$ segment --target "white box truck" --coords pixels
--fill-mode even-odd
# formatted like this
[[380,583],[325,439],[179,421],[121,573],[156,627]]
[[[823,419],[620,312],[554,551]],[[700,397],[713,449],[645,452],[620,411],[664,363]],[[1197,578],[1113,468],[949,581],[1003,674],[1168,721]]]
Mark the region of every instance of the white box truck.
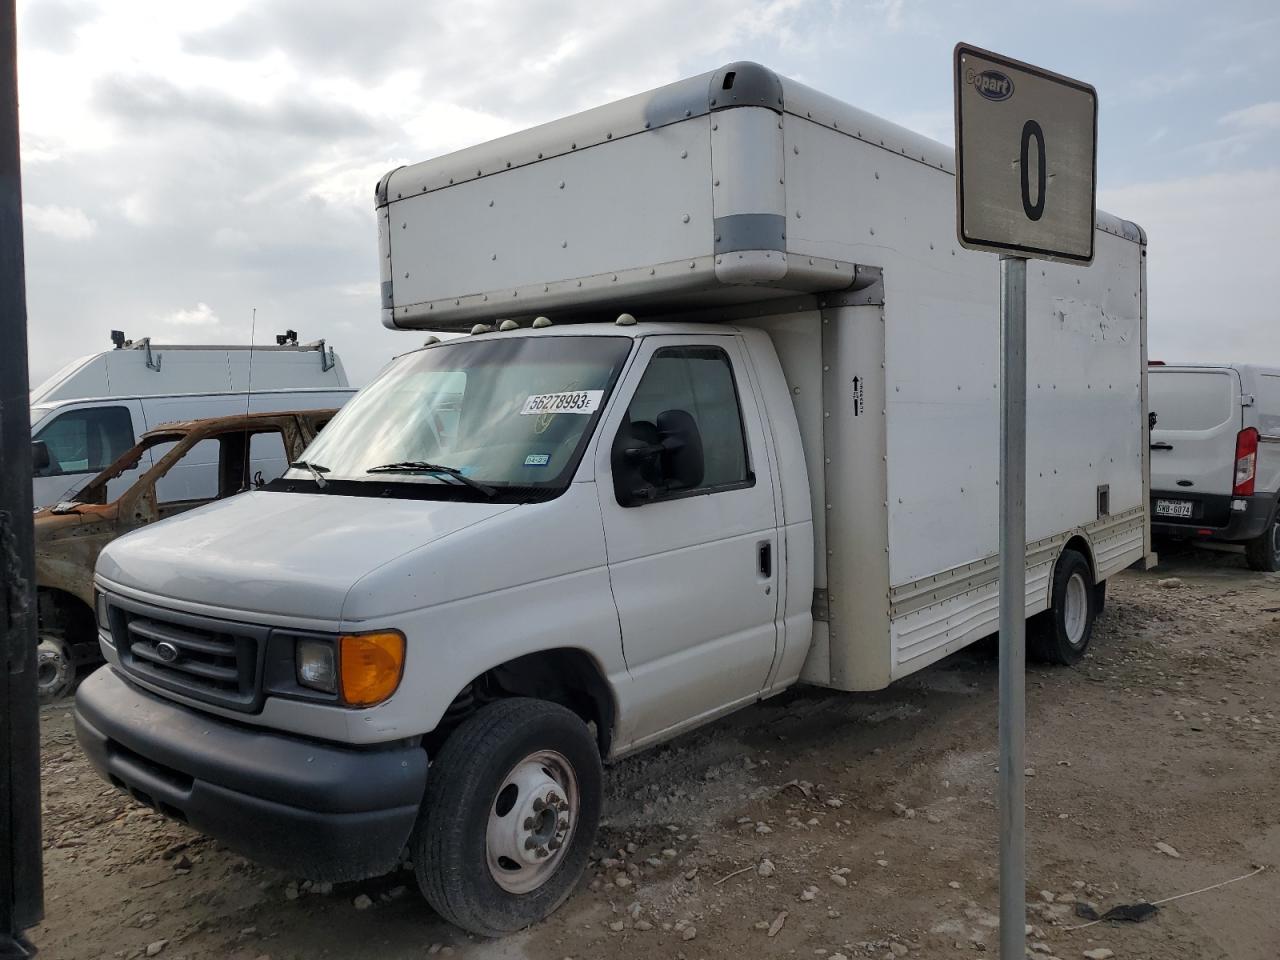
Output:
[[[114,349],[77,358],[30,392],[30,409],[33,444],[33,496],[36,509],[63,501],[136,444],[144,432],[165,423],[251,412],[273,412],[338,407],[353,395],[338,355],[322,341],[300,344],[288,335],[277,337],[277,345],[243,346],[152,344],[149,337],[130,342],[118,331],[113,331]],[[199,498],[217,489],[217,463],[197,450],[180,471],[165,477],[160,492],[169,500]],[[129,488],[153,463],[149,451],[142,462],[113,483],[112,495]]]
[[1243,545],[1248,566],[1257,571],[1280,571],[1280,368],[1246,364],[1169,364],[1153,361],[1150,370],[1150,405],[1154,420],[1151,438],[1151,510],[1153,534],[1179,540],[1212,541]]
[[[601,809],[601,765],[805,681],[847,691],[880,689],[997,629],[997,259],[956,245],[952,151],[747,62],[390,174],[378,184],[385,323],[398,328],[472,330],[401,357],[340,412],[295,468],[271,486],[126,536],[105,549],[96,571],[104,653],[112,665],[83,684],[76,704],[80,740],[102,775],[138,798],[262,861],[330,880],[372,875],[409,859],[427,898],[445,918],[489,936],[525,927],[563,902],[585,866]],[[1085,653],[1108,576],[1147,556],[1143,234],[1136,226],[1103,213],[1090,268],[1034,264],[1029,281],[1030,342],[1027,603],[1034,654],[1068,664]]]

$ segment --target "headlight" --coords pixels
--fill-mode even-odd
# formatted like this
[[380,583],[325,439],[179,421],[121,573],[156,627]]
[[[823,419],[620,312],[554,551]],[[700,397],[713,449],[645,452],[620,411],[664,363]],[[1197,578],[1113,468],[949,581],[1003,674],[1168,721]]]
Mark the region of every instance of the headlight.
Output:
[[382,703],[394,693],[402,679],[406,645],[404,635],[396,630],[339,636],[333,640],[313,638],[297,638],[295,648],[296,682],[303,687],[336,695],[341,703],[357,707],[367,707]]
[[295,656],[297,680],[300,685],[329,693],[337,693],[337,674],[335,652],[333,644],[327,641],[299,639],[296,646]]
[[110,626],[108,605],[106,595],[100,591],[95,591],[95,612],[97,621],[97,625],[100,632],[106,634],[108,641],[110,641]]

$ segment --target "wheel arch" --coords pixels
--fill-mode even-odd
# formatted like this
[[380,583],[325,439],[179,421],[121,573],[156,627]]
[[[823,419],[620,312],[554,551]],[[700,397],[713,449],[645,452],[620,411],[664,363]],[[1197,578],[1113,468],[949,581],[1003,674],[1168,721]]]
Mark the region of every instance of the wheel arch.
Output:
[[1062,554],[1068,550],[1073,550],[1083,556],[1088,564],[1095,586],[1097,582],[1097,570],[1092,545],[1086,536],[1081,533],[1076,533],[1067,540],[1059,554],[1059,561]]
[[37,606],[40,629],[63,629],[72,641],[84,641],[86,634],[90,639],[96,635],[96,619],[92,606],[76,593],[55,586],[37,585]]
[[587,651],[574,647],[560,647],[528,653],[494,665],[477,675],[456,694],[433,735],[428,736],[428,749],[432,740],[440,741],[469,714],[485,703],[509,697],[530,697],[560,704],[575,713],[586,723],[595,725],[595,735],[602,758],[609,756],[617,718],[617,697],[599,662]]

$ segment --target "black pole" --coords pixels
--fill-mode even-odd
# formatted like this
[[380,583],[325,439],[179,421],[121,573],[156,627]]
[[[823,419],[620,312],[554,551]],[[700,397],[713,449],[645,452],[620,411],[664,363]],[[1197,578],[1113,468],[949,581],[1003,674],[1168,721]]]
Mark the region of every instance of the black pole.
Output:
[[22,933],[43,919],[39,770],[39,735],[36,689],[37,616],[35,599],[28,371],[17,87],[15,0],[0,0],[0,194],[0,960],[30,957],[36,950]]

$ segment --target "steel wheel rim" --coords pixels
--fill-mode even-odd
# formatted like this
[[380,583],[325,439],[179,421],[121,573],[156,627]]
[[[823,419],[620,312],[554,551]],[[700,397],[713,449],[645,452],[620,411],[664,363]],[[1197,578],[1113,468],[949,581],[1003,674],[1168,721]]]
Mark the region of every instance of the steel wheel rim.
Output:
[[1075,648],[1083,643],[1088,616],[1088,603],[1087,586],[1082,575],[1077,572],[1070,577],[1066,585],[1063,614],[1064,628],[1068,642]]
[[50,698],[63,691],[68,682],[71,668],[69,648],[62,641],[45,636],[40,639],[37,660],[37,686],[39,697]]
[[490,804],[486,840],[486,858],[491,876],[502,889],[513,894],[527,894],[541,887],[556,872],[574,836],[580,809],[580,794],[577,778],[569,761],[557,751],[544,750],[533,753],[518,762],[503,778]]

